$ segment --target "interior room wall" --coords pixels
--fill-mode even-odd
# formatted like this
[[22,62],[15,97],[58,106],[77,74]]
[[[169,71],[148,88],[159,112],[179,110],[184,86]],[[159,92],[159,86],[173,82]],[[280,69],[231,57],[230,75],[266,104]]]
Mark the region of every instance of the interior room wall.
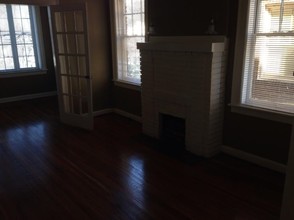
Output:
[[[214,17],[216,30],[218,34],[227,36],[229,40],[229,55],[227,64],[225,110],[225,120],[223,134],[223,144],[236,149],[284,164],[287,162],[287,158],[290,140],[291,130],[290,125],[233,113],[228,105],[230,102],[234,59],[239,59],[234,54],[234,50],[237,22],[238,0],[225,0],[221,1],[217,0],[202,1],[188,0],[176,1],[178,0],[148,0],[149,22],[155,29],[155,35],[162,36],[204,35],[209,23],[210,19]],[[123,93],[116,92],[114,95],[118,108],[126,109],[134,114],[140,115],[140,111],[137,110],[141,108],[137,98],[141,96],[139,91],[126,92],[129,97],[125,98]]]
[[[290,141],[291,129],[290,125],[233,113],[228,105],[230,103],[233,67],[234,59],[239,59],[234,54],[234,50],[237,22],[237,18],[238,0],[212,0],[206,1],[184,0],[180,1],[174,0],[148,0],[148,10],[149,24],[155,26],[155,35],[164,36],[204,35],[211,18],[215,20],[216,31],[221,35],[227,36],[229,40],[229,55],[227,68],[226,95],[225,120],[223,132],[223,144],[239,150],[253,154],[278,162],[283,163],[287,162],[288,149]],[[114,86],[112,82],[109,10],[109,0],[60,0],[61,3],[87,2],[89,13],[88,19],[89,23],[89,36],[91,59],[92,59],[91,66],[93,77],[93,102],[95,111],[114,107],[138,116],[141,116],[141,106],[140,91]],[[47,12],[47,8],[42,8],[41,11],[44,35],[46,58],[48,74],[44,75],[12,78],[0,78],[0,98],[4,98],[22,95],[52,91],[56,91],[56,87],[51,44],[48,21]]]

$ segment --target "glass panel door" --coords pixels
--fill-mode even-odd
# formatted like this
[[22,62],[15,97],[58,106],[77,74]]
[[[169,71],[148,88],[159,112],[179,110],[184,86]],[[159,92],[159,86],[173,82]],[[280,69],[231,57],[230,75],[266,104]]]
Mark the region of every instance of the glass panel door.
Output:
[[51,7],[52,31],[54,42],[57,78],[58,84],[58,92],[60,108],[61,121],[71,125],[87,129],[93,129],[92,91],[91,84],[91,78],[89,68],[89,60],[87,36],[86,11],[85,5],[67,5],[65,6],[55,6]]

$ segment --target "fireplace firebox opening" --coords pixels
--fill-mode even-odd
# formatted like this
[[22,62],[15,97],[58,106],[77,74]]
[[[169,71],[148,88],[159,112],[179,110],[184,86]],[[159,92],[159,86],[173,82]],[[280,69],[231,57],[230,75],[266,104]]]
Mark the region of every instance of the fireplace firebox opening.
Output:
[[185,132],[186,134],[185,127],[185,119],[165,114],[160,113],[160,139],[162,143],[170,148],[173,148],[173,150],[185,150]]

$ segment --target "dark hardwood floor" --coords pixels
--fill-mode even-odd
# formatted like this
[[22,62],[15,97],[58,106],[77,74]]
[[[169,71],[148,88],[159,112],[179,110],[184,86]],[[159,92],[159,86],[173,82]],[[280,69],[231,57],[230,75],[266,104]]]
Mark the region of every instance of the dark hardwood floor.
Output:
[[157,141],[142,135],[140,123],[112,114],[95,118],[95,131],[89,132],[63,125],[59,123],[57,107],[55,97],[35,100],[5,104],[0,104],[0,220],[8,220],[79,219],[83,220],[90,219],[158,219],[162,220],[183,219],[210,220],[273,220],[279,218],[280,209],[284,179],[283,175],[242,161],[223,154],[218,155],[210,159],[199,158],[186,152],[170,150]]

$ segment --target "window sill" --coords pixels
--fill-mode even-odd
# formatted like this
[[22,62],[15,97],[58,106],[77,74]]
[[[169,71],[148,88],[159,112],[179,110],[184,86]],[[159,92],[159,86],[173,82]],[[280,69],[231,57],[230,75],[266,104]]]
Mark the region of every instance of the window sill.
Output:
[[39,70],[26,71],[10,72],[0,72],[0,78],[6,78],[23,77],[30,76],[43,75],[47,74],[47,69],[41,69]]
[[293,122],[294,114],[276,111],[273,111],[266,109],[254,107],[242,104],[230,104],[231,108],[231,110],[233,113],[237,113],[255,117],[284,123],[288,124],[292,124]]
[[141,91],[141,83],[139,84],[126,81],[118,80],[114,80],[114,85],[116,86],[125,88],[138,91]]

